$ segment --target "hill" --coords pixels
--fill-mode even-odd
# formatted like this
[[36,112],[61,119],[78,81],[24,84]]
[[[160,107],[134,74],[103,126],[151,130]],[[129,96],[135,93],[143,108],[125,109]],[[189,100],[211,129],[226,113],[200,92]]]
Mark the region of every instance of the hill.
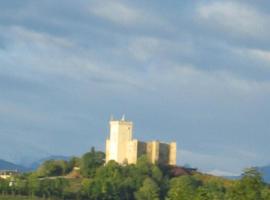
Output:
[[265,181],[268,183],[270,183],[270,165],[266,165],[268,166],[259,167],[257,168],[259,172],[261,172]]
[[23,166],[12,163],[4,160],[0,159],[0,170],[17,170],[21,172],[25,172],[29,170],[29,169]]
[[35,170],[43,163],[48,160],[66,160],[66,161],[70,159],[72,157],[66,156],[53,155],[46,157],[36,161],[26,167],[34,171]]

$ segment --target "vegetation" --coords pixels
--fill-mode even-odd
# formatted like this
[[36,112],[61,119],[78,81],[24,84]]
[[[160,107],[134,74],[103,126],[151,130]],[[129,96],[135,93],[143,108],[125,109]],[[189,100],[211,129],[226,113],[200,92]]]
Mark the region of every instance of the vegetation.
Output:
[[[69,161],[47,161],[42,164],[36,172],[21,175],[8,180],[0,180],[0,200],[18,200],[31,199],[35,200],[44,199],[59,199],[119,200],[270,200],[270,191],[269,186],[263,181],[261,176],[254,167],[244,171],[241,179],[233,181],[218,177],[202,174],[197,172],[191,175],[185,175],[177,177],[173,177],[168,168],[150,164],[144,155],[138,161],[136,165],[130,165],[122,166],[112,160],[104,166],[104,152],[96,152],[93,148],[91,151],[83,155],[82,158],[73,158]],[[81,176],[73,176],[76,171]]]

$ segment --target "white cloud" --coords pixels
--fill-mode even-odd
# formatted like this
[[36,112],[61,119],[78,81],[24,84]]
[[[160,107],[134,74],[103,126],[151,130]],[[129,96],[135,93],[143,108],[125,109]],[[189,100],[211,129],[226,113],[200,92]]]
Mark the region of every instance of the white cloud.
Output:
[[13,103],[5,101],[0,101],[0,117],[3,117],[7,119],[17,119],[37,124],[38,123],[44,123],[48,122],[48,118],[45,117],[43,113],[43,115],[37,112],[34,112],[31,108],[27,108],[23,106],[19,105],[19,103]]
[[[37,45],[41,47],[47,47],[48,45],[52,45],[56,47],[69,48],[73,46],[74,45],[71,41],[66,39],[62,37],[58,37],[51,35],[50,35],[47,33],[38,32],[33,30],[30,30],[20,26],[12,26],[7,30],[6,28],[6,34],[12,34],[12,39],[15,39],[17,43],[18,42],[28,43]],[[4,29],[3,27],[0,29]]]
[[132,40],[129,46],[129,50],[133,56],[137,59],[141,61],[146,61],[157,54],[158,53],[162,50],[161,47],[161,41],[156,38],[149,38],[143,37],[145,38],[137,38],[134,40]]
[[226,97],[230,96],[230,98],[248,97],[255,97],[261,93],[270,93],[270,81],[264,81],[248,80],[235,75],[225,70],[215,70],[209,71],[198,68],[188,65],[175,65],[171,64],[170,67],[165,67],[161,69],[157,69],[159,74],[154,78],[161,83],[161,85],[157,84],[157,90],[163,89],[165,86],[164,90],[169,87],[169,85],[173,84],[173,88],[179,92],[187,90],[190,94],[192,92],[200,97],[205,96],[210,96],[222,99]]
[[[233,52],[237,54],[246,58],[255,60],[264,62],[269,64],[270,62],[270,51],[260,49],[250,48],[238,48],[236,49],[232,49]],[[255,67],[261,67],[265,68],[266,66],[264,65],[258,65]],[[267,67],[269,70],[270,68],[267,64]]]
[[[6,48],[0,50],[0,56],[2,73],[12,73],[12,74],[27,80],[33,80],[38,82],[42,82],[46,84],[50,84],[49,82],[45,83],[49,76],[58,76],[80,81],[100,80],[100,83],[106,84],[111,87],[117,86],[134,87],[138,87],[143,88],[143,86],[133,75],[129,70],[121,70],[125,67],[118,67],[121,69],[116,69],[111,67],[110,63],[103,63],[96,59],[92,52],[87,49],[83,49],[75,43],[63,37],[57,37],[49,34],[28,29],[18,26],[12,26],[5,29],[5,31],[0,34],[4,35],[8,41]],[[5,28],[0,26],[0,30]],[[9,66],[9,68],[5,68],[4,66]]]
[[219,29],[223,32],[224,31],[230,34],[232,33],[239,34],[243,37],[249,36],[258,38],[262,36],[265,37],[268,35],[270,25],[269,22],[270,17],[267,15],[259,12],[253,8],[245,4],[241,4],[236,2],[230,1],[215,1],[210,3],[204,4],[200,4],[197,9],[198,16],[198,20],[204,23],[208,23],[211,27],[215,29]]
[[242,170],[247,167],[251,167],[251,163],[255,163],[257,160],[257,165],[266,164],[261,162],[260,158],[256,154],[252,152],[248,152],[240,149],[233,149],[227,146],[225,150],[221,148],[215,150],[220,152],[203,153],[197,152],[192,151],[184,149],[180,149],[178,152],[178,160],[181,165],[188,164],[194,167],[201,167],[198,169],[210,174],[221,176],[235,176],[241,174]]
[[140,23],[141,20],[143,20],[143,15],[140,11],[123,4],[118,1],[109,1],[101,2],[99,1],[95,4],[90,6],[90,11],[94,14],[98,16],[116,23],[127,25],[133,24]]
[[[210,92],[209,87],[212,95],[214,91],[218,94],[222,91],[228,95],[228,93],[238,95],[251,95],[257,92],[270,90],[270,83],[242,79],[226,71],[208,71],[189,65],[162,62],[154,66],[149,66],[148,73],[142,76],[132,69],[126,69],[123,65],[116,68],[108,63],[103,63],[98,60],[87,51],[80,49],[80,47],[66,39],[35,31],[16,26],[6,29],[6,34],[10,41],[6,49],[0,51],[1,62],[14,67],[9,69],[20,76],[32,79],[41,80],[45,77],[44,74],[53,74],[64,75],[71,78],[79,80],[85,80],[93,78],[108,81],[115,84],[123,83],[122,86],[151,89],[156,88],[157,90],[164,89],[166,92],[168,87],[173,84],[175,89],[179,91],[185,89],[201,95],[201,91]],[[144,62],[150,59],[162,58],[166,54],[172,54],[169,52],[181,51],[188,48],[189,44],[184,44],[184,48],[177,49],[178,45],[174,45],[171,41],[154,37],[139,37],[132,40],[128,48],[131,54],[137,59]],[[258,54],[267,58],[268,54]],[[30,74],[29,71],[36,73],[36,75]],[[190,47],[189,52],[192,51],[192,47]]]
[[211,171],[206,172],[209,174],[211,174],[217,176],[222,176],[226,177],[225,176],[229,177],[232,176],[230,177],[234,176],[238,176],[242,174],[238,173],[234,173],[226,171],[218,170],[219,169],[215,169]]
[[151,37],[142,36],[138,37],[135,37],[131,39],[129,43],[128,50],[133,57],[139,61],[143,62],[151,60],[170,60],[171,57],[182,55],[187,55],[191,56],[194,50],[194,46],[193,46],[192,42],[184,40],[176,41],[172,41],[168,39],[157,37]]
[[90,13],[95,15],[106,20],[114,23],[120,25],[126,26],[147,25],[152,27],[155,26],[166,26],[167,31],[169,28],[169,23],[161,17],[154,14],[149,11],[146,11],[133,5],[119,1],[114,0],[111,0],[107,1],[95,1],[90,5],[89,9]]

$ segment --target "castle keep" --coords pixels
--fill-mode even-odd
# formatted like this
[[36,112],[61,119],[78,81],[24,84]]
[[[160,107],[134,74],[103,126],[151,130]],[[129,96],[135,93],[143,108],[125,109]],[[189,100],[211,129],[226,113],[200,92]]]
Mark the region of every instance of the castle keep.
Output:
[[176,146],[176,142],[166,143],[158,142],[160,141],[143,142],[132,138],[133,130],[133,123],[122,118],[122,120],[110,120],[110,134],[109,139],[106,140],[106,163],[111,160],[115,160],[117,162],[121,164],[135,164],[138,158],[142,155],[146,155],[151,163],[156,164],[172,165],[176,165],[176,153],[177,149]]

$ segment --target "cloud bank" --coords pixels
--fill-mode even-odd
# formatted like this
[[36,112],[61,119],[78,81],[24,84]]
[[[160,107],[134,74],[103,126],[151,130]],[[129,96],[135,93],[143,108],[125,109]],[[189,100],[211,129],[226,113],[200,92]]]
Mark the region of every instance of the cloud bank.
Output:
[[107,123],[110,115],[121,116],[124,112],[129,119],[135,122],[135,137],[145,140],[158,139],[167,141],[176,140],[179,148],[179,164],[188,164],[216,174],[233,174],[240,173],[241,169],[253,165],[263,165],[269,163],[267,156],[269,133],[268,119],[270,112],[269,100],[270,94],[269,65],[270,40],[267,35],[269,14],[264,8],[270,5],[255,5],[250,1],[208,1],[198,2],[186,1],[156,2],[108,1],[38,1],[28,0],[23,2],[15,0],[11,2],[0,2],[0,136],[6,140],[9,146],[14,146],[14,154],[1,145],[0,150],[5,153],[4,159],[21,162],[18,157],[22,157],[29,161],[49,154],[79,155],[94,146],[103,150],[105,139],[108,135]]

